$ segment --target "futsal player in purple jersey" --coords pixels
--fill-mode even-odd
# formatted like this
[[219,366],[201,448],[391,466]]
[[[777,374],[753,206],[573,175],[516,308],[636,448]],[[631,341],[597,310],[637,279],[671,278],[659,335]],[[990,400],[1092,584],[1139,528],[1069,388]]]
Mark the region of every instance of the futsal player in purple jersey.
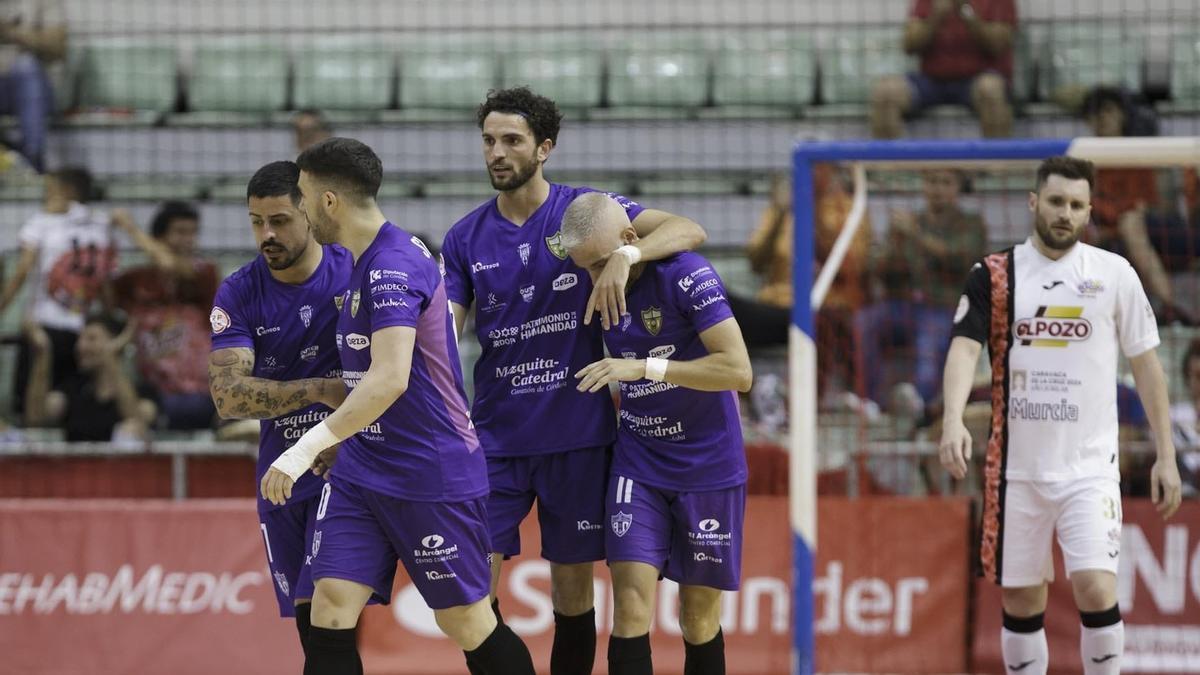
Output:
[[[306,430],[330,413],[346,396],[334,341],[336,315],[333,299],[344,290],[353,264],[349,253],[338,247],[323,247],[313,242],[307,221],[295,205],[299,169],[294,162],[282,161],[265,165],[255,173],[246,188],[250,221],[260,255],[228,277],[218,290],[211,313],[212,349],[209,359],[210,390],[222,418],[261,419],[256,485],[271,462]],[[307,474],[295,485],[291,502],[280,508],[260,498],[257,503],[263,540],[282,617],[295,617],[302,646],[307,643],[313,584],[306,554],[310,548],[319,497],[324,481]],[[322,461],[331,463],[332,448]]]
[[555,634],[551,657],[551,675],[584,675],[592,673],[596,640],[593,598],[593,561],[604,559],[604,489],[615,433],[615,414],[609,394],[577,392],[569,375],[604,355],[600,329],[620,324],[624,313],[624,290],[631,263],[640,257],[656,259],[700,245],[706,236],[697,223],[615,196],[644,239],[614,257],[595,283],[568,259],[558,232],[562,214],[574,198],[592,189],[549,183],[542,170],[555,146],[562,116],[554,102],[523,87],[491,92],[477,112],[488,175],[499,194],[458,221],[447,234],[442,248],[448,293],[460,333],[469,309],[475,309],[475,330],[483,351],[475,367],[475,398],[472,414],[487,456],[491,487],[488,510],[493,556],[493,597],[502,559],[520,553],[519,526],[537,499],[543,557],[550,562]]
[[[685,674],[704,675],[724,674],[724,644],[720,626],[721,590],[738,590],[747,469],[735,391],[749,391],[752,379],[750,359],[720,279],[708,261],[695,253],[684,253],[632,267],[626,301],[632,320],[604,333],[604,340],[613,358],[600,359],[575,373],[580,391],[607,393],[609,383],[618,382],[621,395],[620,424],[606,499],[606,546],[614,587],[614,626],[609,649],[609,675],[642,675],[652,673],[648,630],[654,611],[655,588],[660,574],[680,584],[680,623],[685,643]],[[620,204],[602,193],[579,196],[563,215],[562,240],[574,262],[597,278],[620,247],[638,242],[638,236]]]
[[440,268],[420,239],[388,222],[375,203],[383,172],[379,157],[367,146],[352,139],[332,138],[306,149],[299,157],[301,205],[318,242],[339,244],[354,256],[354,267],[340,303],[336,337],[344,380],[350,392],[344,403],[273,462],[261,483],[262,495],[275,504],[287,502],[295,483],[324,448],[342,443],[317,513],[312,552],[312,574],[315,584],[305,675],[325,675],[362,672],[354,633],[360,612],[369,599],[390,600],[396,561],[401,559],[441,629],[465,651],[469,665],[488,675],[533,675],[529,650],[507,626],[498,622],[489,606],[489,540],[486,521],[487,467],[466,406],[452,316]]

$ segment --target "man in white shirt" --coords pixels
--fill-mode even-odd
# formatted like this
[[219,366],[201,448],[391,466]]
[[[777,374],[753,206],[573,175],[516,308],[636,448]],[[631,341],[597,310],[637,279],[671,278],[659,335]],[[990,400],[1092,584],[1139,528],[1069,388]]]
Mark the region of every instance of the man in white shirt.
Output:
[[62,0],[0,0],[0,114],[15,115],[18,119],[21,138],[18,149],[36,170],[42,171],[49,117],[52,110],[52,91],[47,72],[47,65],[63,59],[66,50],[67,36]]
[[1155,351],[1159,341],[1154,315],[1137,275],[1125,259],[1077,241],[1090,216],[1094,168],[1088,161],[1056,156],[1043,162],[1029,204],[1035,220],[1034,235],[1016,247],[987,256],[972,268],[954,318],[954,336],[944,371],[944,429],[939,451],[942,464],[956,479],[964,478],[971,453],[971,438],[961,419],[978,357],[987,343],[992,369],[992,423],[986,454],[981,558],[985,575],[1002,586],[1004,622],[1002,649],[1008,671],[1030,675],[1047,672],[1047,647],[1043,624],[1048,582],[1053,579],[1051,536],[1057,535],[1082,621],[1081,654],[1085,675],[1119,673],[1124,638],[1116,587],[1121,528],[1116,397],[1118,346],[1128,359],[1156,440],[1157,460],[1151,472],[1152,497],[1164,519],[1173,515],[1180,503],[1180,481],[1171,437],[1165,376]]

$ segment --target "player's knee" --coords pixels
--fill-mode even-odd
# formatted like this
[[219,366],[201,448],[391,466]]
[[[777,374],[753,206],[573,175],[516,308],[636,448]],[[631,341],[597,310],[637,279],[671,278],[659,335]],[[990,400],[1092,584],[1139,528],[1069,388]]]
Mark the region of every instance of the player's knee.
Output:
[[720,628],[720,613],[721,605],[719,592],[702,594],[681,594],[680,625],[684,639],[690,644],[703,644],[713,639]]
[[356,625],[358,613],[361,609],[361,605],[353,592],[334,584],[329,584],[318,582],[313,593],[311,612],[311,621],[314,626],[325,628],[349,628]]
[[1082,612],[1097,612],[1106,610],[1116,605],[1117,597],[1115,575],[1104,572],[1090,572],[1075,574],[1071,579],[1077,607]]
[[618,586],[614,587],[614,630],[623,635],[639,635],[649,630],[653,605],[652,598],[646,595],[643,590],[635,586]]
[[483,643],[496,627],[498,622],[491,608],[489,598],[484,599],[470,605],[434,610],[435,621],[441,631],[465,650],[473,650]]
[[560,614],[571,616],[582,614],[593,607],[594,598],[593,563],[583,563],[571,565],[553,565],[552,570],[552,601],[554,610]]
[[1035,587],[1009,588],[1002,589],[1002,602],[1004,613],[1014,617],[1025,618],[1044,613],[1047,599],[1045,586],[1037,586]]

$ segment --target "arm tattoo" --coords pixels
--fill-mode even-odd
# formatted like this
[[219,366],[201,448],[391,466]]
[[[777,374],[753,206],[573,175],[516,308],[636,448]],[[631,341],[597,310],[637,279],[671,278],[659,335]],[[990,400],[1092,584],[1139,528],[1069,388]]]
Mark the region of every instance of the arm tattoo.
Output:
[[222,417],[244,419],[265,419],[282,415],[318,402],[322,389],[320,377],[289,381],[276,381],[253,376],[254,352],[248,348],[227,348],[216,350],[210,355],[209,372],[210,389],[216,406]]

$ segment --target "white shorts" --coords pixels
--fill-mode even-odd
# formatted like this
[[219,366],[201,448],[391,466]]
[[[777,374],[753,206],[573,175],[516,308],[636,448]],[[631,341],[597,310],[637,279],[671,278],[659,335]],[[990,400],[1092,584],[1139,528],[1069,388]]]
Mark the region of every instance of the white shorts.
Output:
[[1054,580],[1052,535],[1056,533],[1068,577],[1079,570],[1099,570],[1117,573],[1121,539],[1121,499],[1119,481],[1097,477],[1058,482],[1008,481],[1004,490],[1000,547],[1001,553],[997,562],[1000,585],[1004,587],[1022,587],[1037,586]]

